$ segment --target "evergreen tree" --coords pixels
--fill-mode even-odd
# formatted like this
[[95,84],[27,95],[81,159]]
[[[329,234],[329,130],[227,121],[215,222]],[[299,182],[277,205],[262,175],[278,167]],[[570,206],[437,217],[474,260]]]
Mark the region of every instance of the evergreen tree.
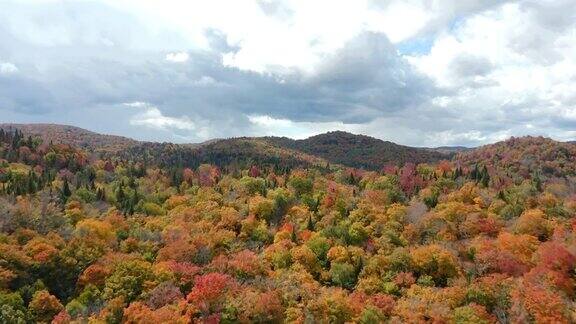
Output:
[[487,187],[489,186],[490,178],[487,168],[484,166],[481,173],[480,177],[480,181],[483,187]]
[[309,215],[308,221],[307,224],[307,229],[311,231],[314,231],[315,229],[315,227],[312,219],[312,215]]
[[32,194],[36,192],[37,190],[37,185],[34,172],[30,171],[27,178],[27,192],[28,194]]
[[72,193],[70,189],[69,184],[67,178],[64,178],[64,181],[61,192],[61,200],[63,203],[67,203],[66,202],[71,195]]
[[478,166],[479,165],[475,164],[474,168],[470,173],[470,178],[473,180],[478,180],[479,178],[479,171]]
[[532,177],[532,181],[533,185],[539,193],[543,191],[543,186],[541,178],[539,172],[535,172]]
[[124,201],[126,196],[123,188],[123,184],[121,183],[116,192],[116,196],[115,197],[118,204],[122,205],[122,204]]

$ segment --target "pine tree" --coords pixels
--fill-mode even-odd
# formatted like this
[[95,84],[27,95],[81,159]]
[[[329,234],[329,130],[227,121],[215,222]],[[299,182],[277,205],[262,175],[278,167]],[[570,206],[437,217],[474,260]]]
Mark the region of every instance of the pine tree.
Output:
[[291,235],[291,240],[295,243],[297,244],[298,243],[298,239],[297,237],[295,228],[293,228]]
[[116,199],[117,203],[121,204],[124,202],[125,198],[125,194],[123,188],[123,184],[121,183],[116,192]]
[[473,180],[478,180],[479,178],[479,171],[478,166],[479,165],[475,164],[474,168],[471,172],[470,174],[470,178]]
[[98,200],[101,201],[105,201],[106,199],[105,189],[99,187],[96,191],[96,195]]
[[486,167],[485,165],[481,173],[480,181],[483,187],[487,187],[489,186],[490,178],[488,171]]
[[312,219],[312,215],[309,215],[307,226],[307,229],[311,231],[314,231],[315,229],[315,227]]
[[67,178],[64,178],[64,181],[62,189],[60,193],[61,193],[61,199],[62,203],[66,203],[66,202],[71,195],[72,194],[71,192]]
[[140,199],[138,193],[135,188],[133,194],[134,195],[132,195],[128,210],[128,214],[131,215],[133,215],[135,211],[135,208],[138,203]]
[[27,178],[27,192],[28,194],[32,194],[36,192],[37,190],[37,184],[34,176],[35,174],[31,171],[30,171]]
[[498,193],[498,198],[505,202],[507,202],[505,194],[503,190],[500,190]]
[[543,190],[543,186],[542,181],[538,172],[535,172],[533,176],[532,177],[532,182],[534,186],[538,192],[542,192]]

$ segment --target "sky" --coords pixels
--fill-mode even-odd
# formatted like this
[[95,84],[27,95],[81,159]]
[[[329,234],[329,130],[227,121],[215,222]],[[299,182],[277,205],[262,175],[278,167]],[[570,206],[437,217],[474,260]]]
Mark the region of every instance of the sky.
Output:
[[199,142],[214,138],[275,135],[302,138],[333,130],[349,131],[412,146],[481,145],[521,135],[543,135],[559,140],[576,140],[576,0],[379,0],[161,0],[96,0],[92,1],[20,0],[0,0],[0,122],[69,124],[94,131],[152,141]]

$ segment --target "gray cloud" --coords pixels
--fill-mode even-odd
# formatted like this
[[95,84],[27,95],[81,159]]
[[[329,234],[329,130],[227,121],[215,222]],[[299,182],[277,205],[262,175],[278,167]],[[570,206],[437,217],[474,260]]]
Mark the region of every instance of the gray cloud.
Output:
[[[125,135],[147,140],[198,141],[210,137],[221,137],[260,134],[247,116],[258,115],[304,123],[341,123],[353,130],[412,145],[451,144],[475,145],[493,140],[492,134],[507,135],[528,133],[527,124],[534,126],[534,132],[550,129],[552,136],[575,125],[574,120],[560,116],[550,117],[550,102],[529,94],[511,101],[504,100],[495,80],[487,77],[500,67],[482,55],[460,55],[450,63],[449,71],[460,84],[452,89],[439,89],[434,81],[414,70],[383,33],[362,32],[334,52],[325,55],[312,74],[285,68],[261,74],[224,65],[224,54],[238,52],[240,45],[230,43],[226,35],[215,28],[205,31],[210,49],[198,49],[182,35],[171,30],[150,30],[146,24],[128,13],[97,3],[70,2],[27,5],[4,1],[0,5],[0,62],[9,62],[18,68],[17,73],[0,74],[0,121],[35,121],[68,123],[98,131]],[[560,49],[549,44],[571,25],[567,5],[551,8],[532,1],[521,7],[530,12],[546,8],[530,27],[536,36],[519,35],[511,46],[518,51],[545,62],[555,62]],[[454,1],[446,8],[447,16],[434,22],[445,27],[449,21],[496,7],[505,1]],[[259,1],[262,11],[278,19],[290,19],[290,8],[278,1]],[[188,59],[181,62],[167,61],[166,54],[187,53]],[[574,97],[558,99],[574,108]],[[441,97],[448,97],[448,103],[442,106],[434,102]],[[540,41],[550,45],[548,49],[538,49]],[[147,103],[142,106],[126,106],[136,102]],[[157,126],[153,132],[145,128]],[[552,34],[552,40],[542,40]]]
[[454,59],[451,63],[451,68],[453,73],[459,77],[463,77],[484,76],[493,70],[494,67],[490,61],[486,57],[470,55],[460,55]]
[[[215,30],[206,31],[213,50],[188,50],[189,59],[182,63],[167,62],[164,58],[167,46],[159,46],[164,51],[152,52],[143,47],[132,37],[132,30],[146,30],[135,21],[127,19],[132,25],[126,29],[113,24],[126,17],[106,7],[87,7],[83,4],[70,4],[63,7],[48,7],[46,11],[57,17],[68,17],[64,20],[65,30],[75,31],[65,37],[48,34],[43,35],[52,42],[49,46],[39,44],[27,35],[12,33],[9,37],[18,39],[20,45],[12,49],[14,56],[25,69],[27,77],[1,80],[6,85],[0,92],[4,108],[23,114],[67,114],[70,110],[82,111],[132,102],[146,102],[158,108],[164,116],[175,118],[185,117],[213,125],[215,130],[226,130],[215,136],[237,135],[250,126],[246,115],[265,115],[297,121],[363,123],[399,110],[406,109],[426,101],[433,90],[429,81],[417,74],[398,54],[385,35],[372,33],[361,34],[325,60],[314,75],[310,76],[294,71],[286,75],[262,74],[225,66],[222,62],[222,54],[236,50],[226,41],[226,36]],[[81,20],[88,8],[94,13],[90,20]],[[228,118],[232,128],[216,127],[222,123],[226,123]],[[121,45],[113,47],[102,39]],[[21,25],[28,25],[31,21],[23,21]],[[102,23],[112,19],[112,24]]]

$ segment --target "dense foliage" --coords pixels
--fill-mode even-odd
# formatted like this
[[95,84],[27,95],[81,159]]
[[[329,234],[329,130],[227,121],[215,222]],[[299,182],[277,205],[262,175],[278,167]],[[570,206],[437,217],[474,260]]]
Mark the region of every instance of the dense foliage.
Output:
[[273,157],[259,160],[209,160],[216,156],[157,162],[144,154],[160,155],[153,147],[123,155],[95,155],[67,145],[46,143],[18,132],[0,131],[0,323],[191,323],[280,322],[441,323],[567,323],[576,321],[576,220],[575,147],[539,138],[520,138],[460,155],[454,160],[428,164],[390,165],[378,171],[366,171],[311,163],[304,168]]
[[8,131],[16,129],[34,137],[42,138],[44,142],[48,143],[67,144],[82,148],[88,151],[103,152],[110,151],[115,152],[138,144],[139,142],[125,137],[119,136],[107,135],[95,133],[81,128],[66,125],[48,124],[0,124],[0,128]]
[[340,131],[336,131],[314,136],[301,140],[294,140],[287,138],[269,137],[265,139],[270,142],[280,146],[285,147],[323,158],[334,163],[340,164],[356,168],[361,168],[369,170],[379,170],[387,164],[403,164],[409,162],[415,163],[436,162],[451,156],[443,150],[444,153],[438,151],[404,146],[363,135],[356,135]]
[[142,143],[108,155],[112,159],[119,157],[123,159],[148,164],[154,164],[164,168],[177,167],[197,168],[202,164],[211,164],[217,166],[223,170],[234,172],[255,165],[262,167],[274,167],[276,172],[283,172],[296,167],[321,166],[325,167],[329,166],[329,161],[297,151],[272,145],[265,141],[255,138],[233,138],[235,139],[219,140],[202,145],[185,145],[169,143]]

